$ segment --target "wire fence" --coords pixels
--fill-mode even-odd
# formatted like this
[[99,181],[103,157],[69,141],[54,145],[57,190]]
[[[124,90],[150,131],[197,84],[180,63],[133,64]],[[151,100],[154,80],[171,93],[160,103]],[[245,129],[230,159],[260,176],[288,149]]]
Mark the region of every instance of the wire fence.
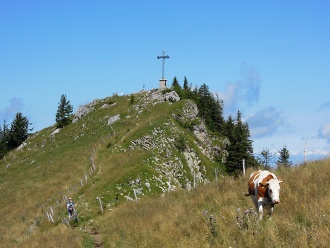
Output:
[[[75,216],[71,219],[63,218],[63,205],[68,202],[68,196],[73,195],[81,189],[87,185],[87,184],[96,173],[97,169],[94,158],[97,150],[94,148],[89,160],[90,162],[87,170],[82,174],[80,179],[78,179],[78,182],[73,185],[68,189],[64,192],[60,192],[46,200],[42,207],[42,212],[44,212],[44,216],[50,223],[54,223],[58,220],[62,220],[62,223],[66,224],[70,227],[70,221],[75,219],[75,221],[79,220],[78,215],[75,208],[74,211]],[[99,200],[101,211],[103,214],[103,208],[101,200],[101,197],[97,197]]]
[[[94,148],[89,160],[91,160],[87,170],[83,173],[77,183],[73,185],[65,192],[60,192],[55,196],[49,199],[45,202],[52,202],[52,204],[48,204],[43,206],[44,217],[51,223],[55,223],[57,219],[58,220],[62,219],[62,223],[66,224],[70,227],[70,219],[63,218],[63,205],[67,203],[69,195],[73,195],[81,189],[87,185],[91,178],[95,175],[97,171],[97,167],[95,162],[94,157],[97,151],[95,148]],[[198,178],[195,171],[193,171],[193,188],[195,188],[197,184]],[[104,210],[100,195],[95,198],[98,200],[101,213],[103,214]],[[215,180],[218,181],[219,169],[215,168],[214,170]],[[134,196],[137,203],[138,197],[137,193],[135,189],[133,189]],[[243,173],[245,176],[245,162],[243,159]],[[79,220],[77,213],[75,209],[75,216],[74,220]],[[98,171],[100,173],[100,167]]]

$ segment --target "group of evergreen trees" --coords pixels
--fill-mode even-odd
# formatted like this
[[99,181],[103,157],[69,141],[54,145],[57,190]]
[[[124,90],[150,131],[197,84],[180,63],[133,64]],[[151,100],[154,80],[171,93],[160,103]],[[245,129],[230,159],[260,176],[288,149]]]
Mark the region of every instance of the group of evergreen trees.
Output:
[[211,93],[207,85],[203,83],[199,88],[195,87],[193,90],[192,85],[188,86],[188,82],[186,76],[184,79],[183,89],[180,85],[176,77],[173,78],[172,88],[177,92],[181,99],[191,99],[196,102],[199,110],[199,115],[205,123],[210,131],[222,137],[226,137],[229,141],[226,148],[228,155],[224,165],[227,173],[234,176],[239,174],[242,170],[243,159],[245,160],[247,167],[256,166],[258,163],[253,154],[252,140],[250,138],[249,128],[247,123],[243,123],[240,110],[237,113],[236,119],[231,116],[230,115],[226,121],[223,115],[223,101],[217,96]]
[[[258,158],[259,163],[266,169],[268,169],[270,168],[272,163],[274,163],[276,154],[271,152],[270,150],[266,148],[261,151]],[[290,155],[289,150],[285,147],[278,151],[279,155],[278,160],[277,158],[276,165],[279,166],[288,167],[292,166],[293,162],[288,159],[290,159]]]
[[29,131],[32,131],[33,128],[29,130],[29,125],[31,125],[26,117],[20,112],[18,112],[10,126],[4,121],[4,122],[3,126],[0,126],[0,159],[4,157],[7,152],[18,147],[19,146],[27,139]]
[[[244,158],[247,167],[254,167],[258,165],[264,165],[261,161],[256,159],[253,153],[253,148],[252,144],[253,142],[250,138],[250,133],[248,124],[243,122],[242,119],[241,112],[238,110],[236,117],[229,116],[226,121],[223,115],[223,101],[218,96],[211,93],[210,92],[207,85],[203,84],[198,88],[196,87],[188,86],[188,82],[186,76],[184,79],[183,87],[180,86],[176,77],[174,77],[172,84],[172,88],[177,92],[181,99],[193,99],[197,104],[199,111],[199,115],[204,121],[209,130],[219,135],[227,138],[229,142],[226,148],[228,155],[224,165],[228,174],[236,176],[242,171],[242,164]],[[280,155],[279,159],[276,163],[279,165],[289,166],[293,163],[289,161],[289,153],[286,147],[279,151]]]
[[[24,116],[21,112],[18,112],[10,126],[4,122],[3,126],[0,126],[0,159],[4,157],[7,152],[14,149],[18,147],[28,138],[29,132],[33,130],[33,128],[29,129],[29,125],[31,125],[28,120],[28,118]],[[67,125],[71,123],[70,117],[73,111],[73,107],[67,99],[66,95],[63,94],[61,97],[58,108],[56,114],[56,125],[58,128],[62,128]]]

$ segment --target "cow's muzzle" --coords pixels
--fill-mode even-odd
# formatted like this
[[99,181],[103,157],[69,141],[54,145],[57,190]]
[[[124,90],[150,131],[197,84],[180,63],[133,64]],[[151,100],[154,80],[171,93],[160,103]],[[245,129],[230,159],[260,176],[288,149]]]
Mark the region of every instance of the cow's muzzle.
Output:
[[275,205],[276,204],[279,204],[281,202],[279,201],[281,200],[277,199],[273,201]]

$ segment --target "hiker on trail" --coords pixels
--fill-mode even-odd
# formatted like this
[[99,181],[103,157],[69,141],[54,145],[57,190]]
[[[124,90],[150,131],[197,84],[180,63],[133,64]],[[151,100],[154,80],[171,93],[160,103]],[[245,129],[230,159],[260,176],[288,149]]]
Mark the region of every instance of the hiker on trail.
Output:
[[69,217],[70,218],[72,217],[74,213],[75,203],[73,202],[71,197],[69,197],[68,200],[67,205],[67,209]]

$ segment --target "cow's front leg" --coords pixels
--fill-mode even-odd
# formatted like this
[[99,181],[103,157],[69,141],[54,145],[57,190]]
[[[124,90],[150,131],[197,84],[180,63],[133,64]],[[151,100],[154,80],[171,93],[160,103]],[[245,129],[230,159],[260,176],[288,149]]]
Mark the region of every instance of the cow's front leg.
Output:
[[271,219],[271,216],[274,210],[274,207],[270,206],[268,214],[268,218]]
[[259,220],[262,220],[263,218],[263,201],[264,200],[260,199],[258,201],[258,208],[259,216]]

